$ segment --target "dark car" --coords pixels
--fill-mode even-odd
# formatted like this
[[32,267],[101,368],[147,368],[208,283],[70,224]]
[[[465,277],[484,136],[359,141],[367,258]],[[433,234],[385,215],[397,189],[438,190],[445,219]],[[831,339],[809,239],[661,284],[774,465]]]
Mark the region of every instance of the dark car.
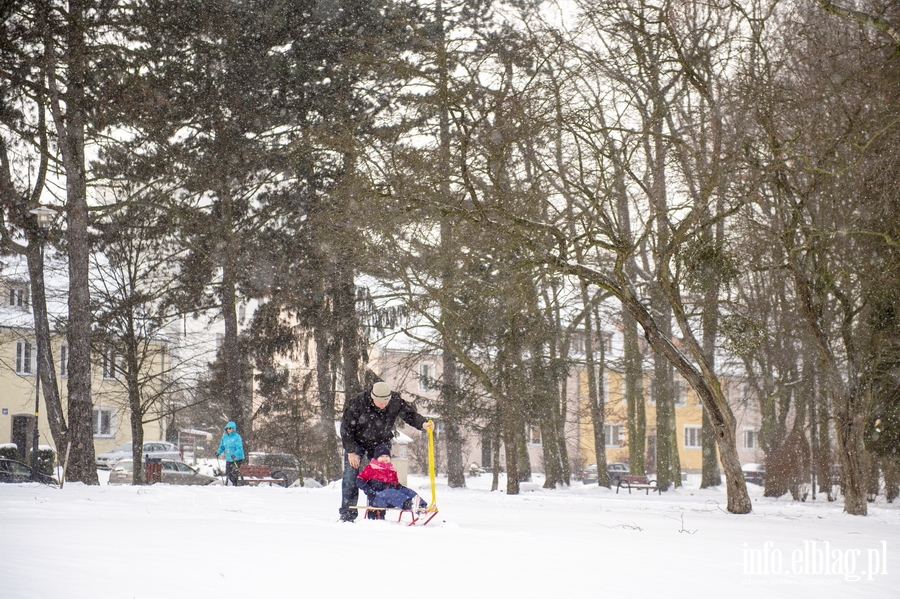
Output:
[[31,467],[18,461],[5,458],[0,458],[0,483],[13,483],[36,482],[51,485],[57,485],[58,483],[54,478],[41,472],[32,470]]
[[749,463],[742,466],[743,475],[746,482],[758,485],[764,485],[765,481],[765,464]]
[[251,452],[249,455],[249,465],[262,465],[269,466],[271,478],[284,479],[283,486],[287,487],[300,479],[302,484],[302,470],[300,461],[293,455],[286,453]]
[[[620,476],[629,474],[629,467],[627,464],[618,462],[607,463],[607,471],[610,485],[617,485]],[[590,464],[581,472],[581,479],[584,484],[594,484],[598,482],[597,464]]]

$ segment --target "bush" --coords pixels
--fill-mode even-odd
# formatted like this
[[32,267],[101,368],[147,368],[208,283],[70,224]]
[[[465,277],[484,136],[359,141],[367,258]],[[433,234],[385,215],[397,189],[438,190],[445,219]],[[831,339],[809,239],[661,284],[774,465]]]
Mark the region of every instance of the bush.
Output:
[[18,447],[14,444],[4,444],[0,446],[0,457],[15,460],[19,460]]
[[39,471],[50,476],[54,476],[54,470],[56,458],[56,453],[51,447],[45,447],[43,448],[39,448],[38,455],[37,466]]

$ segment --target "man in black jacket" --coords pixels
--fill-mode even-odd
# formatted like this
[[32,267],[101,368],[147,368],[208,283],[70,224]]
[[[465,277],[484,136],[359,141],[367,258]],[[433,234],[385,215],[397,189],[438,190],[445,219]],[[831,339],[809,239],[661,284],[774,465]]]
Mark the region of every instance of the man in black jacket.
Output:
[[357,504],[359,494],[356,481],[363,458],[371,460],[376,446],[383,444],[390,445],[393,438],[394,424],[398,417],[410,425],[420,430],[433,429],[433,423],[417,413],[416,408],[401,398],[399,393],[391,391],[390,386],[384,382],[376,382],[371,390],[362,392],[349,400],[345,406],[340,430],[344,452],[344,469],[342,483],[342,501],[340,515],[342,521],[354,522],[359,512],[349,507]]

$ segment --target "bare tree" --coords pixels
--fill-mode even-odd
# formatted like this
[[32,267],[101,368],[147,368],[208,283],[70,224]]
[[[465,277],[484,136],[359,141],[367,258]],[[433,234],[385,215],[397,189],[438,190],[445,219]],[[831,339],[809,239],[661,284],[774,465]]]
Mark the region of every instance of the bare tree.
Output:
[[[681,61],[668,29],[660,29],[670,16],[645,3],[619,3],[614,13],[584,7],[594,35],[585,35],[570,46],[579,64],[594,67],[558,69],[566,74],[568,85],[558,87],[553,100],[563,109],[542,118],[549,131],[558,126],[566,140],[560,153],[531,155],[536,167],[576,209],[575,213],[561,212],[551,196],[546,214],[562,223],[564,215],[578,223],[576,236],[552,221],[498,213],[478,205],[479,221],[505,227],[541,260],[604,289],[617,298],[642,327],[652,348],[679,372],[697,392],[711,419],[727,480],[730,511],[743,514],[751,510],[737,456],[734,417],[720,385],[713,365],[706,358],[693,315],[698,306],[684,292],[684,274],[677,263],[681,249],[721,218],[717,211],[706,208],[716,196],[706,195],[703,202],[685,203],[669,188],[667,146],[677,133],[667,116],[686,91],[680,71],[663,71],[661,65]],[[616,185],[617,165],[626,179],[625,196],[645,218],[629,224],[639,227],[633,242],[625,245],[616,200],[623,187]],[[640,77],[608,66],[628,47],[646,68]],[[652,274],[649,295],[645,280],[630,278],[625,266],[632,255]],[[618,165],[610,157],[610,138],[616,138],[629,160]],[[679,480],[670,458],[660,466],[664,484]],[[678,326],[680,344],[676,345],[667,318],[667,312]],[[672,448],[673,429],[657,432]],[[653,248],[652,260],[640,251],[644,246]],[[559,47],[545,40],[541,47]],[[618,31],[621,42],[612,41]],[[679,200],[669,203],[668,195]]]
[[[787,296],[797,307],[821,369],[821,378],[831,404],[847,514],[866,514],[867,463],[863,435],[872,405],[872,385],[877,357],[884,348],[884,338],[870,322],[873,306],[867,274],[891,252],[892,239],[881,221],[873,221],[868,214],[883,207],[883,164],[894,160],[886,145],[895,135],[896,114],[890,111],[897,101],[895,90],[885,83],[893,77],[885,58],[896,49],[848,22],[822,20],[818,12],[800,9],[785,16],[784,34],[775,40],[778,45],[756,72],[767,74],[756,81],[760,101],[752,109],[758,130],[759,151],[747,154],[756,204],[744,221],[779,250],[767,269],[777,268],[787,275],[790,285]],[[819,439],[827,432],[819,428]]]
[[123,392],[130,419],[134,469],[134,484],[143,484],[143,457],[144,423],[170,418],[173,410],[180,408],[174,398],[181,395],[185,384],[176,358],[169,352],[168,331],[181,317],[170,301],[172,290],[177,288],[176,256],[183,248],[172,241],[165,213],[157,208],[151,198],[125,197],[103,218],[97,220],[98,237],[93,260],[92,294],[95,299],[96,330],[93,340],[95,354],[101,356],[107,384],[116,385],[112,397],[106,398],[95,391],[96,400],[107,405],[118,402]]

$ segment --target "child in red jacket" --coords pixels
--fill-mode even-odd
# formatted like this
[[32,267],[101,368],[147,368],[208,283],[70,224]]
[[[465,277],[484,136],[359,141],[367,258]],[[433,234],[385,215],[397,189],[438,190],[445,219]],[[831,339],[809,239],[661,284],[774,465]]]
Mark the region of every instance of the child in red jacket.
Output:
[[[425,509],[428,505],[414,491],[400,484],[398,478],[396,470],[391,462],[391,445],[383,444],[377,446],[373,453],[373,458],[369,463],[359,474],[356,480],[358,488],[367,496],[370,507],[389,508],[398,508],[419,511]],[[367,513],[369,518],[378,519],[384,519],[384,510],[372,510]]]

